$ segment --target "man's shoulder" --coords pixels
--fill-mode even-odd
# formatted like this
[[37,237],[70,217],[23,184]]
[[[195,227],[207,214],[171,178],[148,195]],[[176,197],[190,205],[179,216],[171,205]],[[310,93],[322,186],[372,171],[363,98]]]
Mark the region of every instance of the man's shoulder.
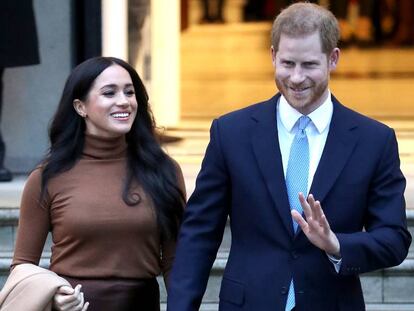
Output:
[[276,111],[276,105],[279,95],[276,95],[271,98],[263,101],[252,104],[248,106],[225,114],[216,119],[221,123],[230,124],[228,123],[242,124],[254,117],[263,113],[271,113]]
[[335,99],[334,102],[334,115],[336,109],[340,114],[340,118],[344,118],[353,122],[356,126],[364,128],[371,128],[371,129],[387,131],[390,130],[390,127],[382,122],[372,117],[368,116],[350,108],[343,105]]

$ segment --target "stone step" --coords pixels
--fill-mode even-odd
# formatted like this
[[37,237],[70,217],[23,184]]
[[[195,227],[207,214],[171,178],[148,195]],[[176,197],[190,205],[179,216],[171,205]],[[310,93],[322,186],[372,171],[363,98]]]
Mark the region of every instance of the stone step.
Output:
[[[374,272],[363,275],[361,279],[368,310],[377,311],[389,311],[394,310],[399,311],[414,310],[414,297],[413,293],[414,285],[414,248],[412,245],[408,258],[403,264],[398,267]],[[12,258],[19,212],[18,208],[21,194],[26,176],[19,176],[11,183],[1,184],[0,191],[0,287],[2,287],[7,277],[10,264]],[[203,304],[200,310],[210,311],[218,309],[218,297],[221,280],[231,243],[231,235],[229,227],[227,225],[218,256],[214,264],[211,272],[207,289],[203,300]],[[407,205],[411,208],[407,209],[408,225],[412,234],[414,235],[414,196],[410,182],[406,193]],[[51,240],[50,236],[45,246],[45,250],[40,264],[45,268],[49,265]],[[166,292],[162,279],[160,278],[161,297],[164,307],[166,299]],[[406,178],[410,181],[414,179],[412,174],[408,174]],[[188,183],[189,176],[195,177],[187,172],[186,183]],[[193,188],[190,188],[189,194],[191,194]],[[411,168],[410,173],[414,172]]]
[[[414,309],[414,304],[367,304],[366,306],[366,310],[369,311],[413,311]],[[218,304],[216,303],[211,303],[206,304],[203,304],[200,309],[200,311],[217,311],[218,309]],[[166,304],[162,302],[161,306],[161,310],[166,310]]]
[[[414,284],[414,258],[408,258],[399,266],[368,273],[361,275],[361,281],[364,293],[364,297],[367,304],[371,304],[372,306],[385,304],[389,305],[393,304],[404,305],[414,304],[414,298],[413,294]],[[221,280],[225,265],[227,261],[227,253],[219,253],[214,263],[203,300],[203,303],[208,304],[217,303],[218,301]],[[166,295],[164,285],[160,279],[161,297],[164,302]],[[377,309],[380,310],[393,310],[391,309]],[[414,311],[414,308],[408,310]]]
[[[361,280],[364,293],[364,297],[367,304],[367,310],[377,311],[394,310],[408,310],[413,311],[414,301],[413,291],[414,287],[414,259],[410,258],[398,266],[361,275]],[[215,261],[211,271],[206,292],[203,298],[203,308],[200,310],[216,310],[219,294],[221,280],[225,265],[227,261],[227,253],[219,253]],[[2,287],[7,277],[9,267],[11,260],[12,253],[0,253],[0,287]],[[161,301],[166,303],[166,292],[163,280],[159,276],[158,281],[160,285]],[[40,263],[41,267],[47,267],[50,257],[50,252],[45,252]]]
[[[413,310],[414,300],[414,246],[412,245],[410,249],[408,257],[400,266],[364,274],[361,279],[368,310]],[[18,184],[13,186],[9,185],[0,187],[0,207],[0,286],[2,286],[7,276],[13,253],[19,212],[18,204],[25,177],[13,181]],[[226,264],[231,242],[231,234],[229,226],[227,225],[225,231],[224,237],[210,275],[208,286],[203,301],[203,306],[201,310],[217,310],[218,296],[222,275]],[[50,247],[52,243],[49,235],[44,251],[41,262],[41,266],[47,267],[50,259]],[[408,226],[414,237],[414,209],[407,210]],[[166,293],[162,279],[159,279],[162,301],[166,302]]]
[[[376,311],[414,311],[414,299],[412,291],[414,287],[413,273],[414,269],[414,260],[410,260],[402,266],[393,268],[364,275],[361,278],[364,295],[367,306],[367,310]],[[221,278],[226,260],[224,258],[216,260],[211,272],[206,292],[203,299],[201,310],[210,311],[217,310],[219,293]],[[0,258],[0,288],[2,287],[7,277],[8,268],[10,263],[10,258],[5,259]],[[166,300],[166,290],[162,278],[159,278],[161,297],[161,301],[165,306]],[[43,257],[40,264],[44,267],[48,266],[49,257]]]
[[414,304],[367,304],[366,306],[366,310],[369,311],[413,311],[414,309]]
[[[18,218],[19,212],[18,208],[0,208],[0,252],[13,252],[15,240],[16,238]],[[231,242],[231,234],[229,224],[228,222],[224,233],[223,239],[218,253],[226,253],[230,250]],[[407,222],[409,230],[414,237],[414,210],[410,209],[411,210],[407,210]],[[414,258],[414,243],[412,243],[409,251],[408,258]],[[50,234],[46,242],[45,249],[46,250],[50,249],[51,243],[51,239]]]

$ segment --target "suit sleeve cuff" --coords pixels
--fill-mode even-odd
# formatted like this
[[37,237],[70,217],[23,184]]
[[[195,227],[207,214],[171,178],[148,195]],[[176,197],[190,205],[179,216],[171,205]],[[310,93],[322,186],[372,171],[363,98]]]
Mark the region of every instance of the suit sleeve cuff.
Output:
[[339,258],[334,256],[327,253],[326,254],[327,256],[330,261],[334,266],[336,272],[339,273],[341,267],[342,259],[343,258]]

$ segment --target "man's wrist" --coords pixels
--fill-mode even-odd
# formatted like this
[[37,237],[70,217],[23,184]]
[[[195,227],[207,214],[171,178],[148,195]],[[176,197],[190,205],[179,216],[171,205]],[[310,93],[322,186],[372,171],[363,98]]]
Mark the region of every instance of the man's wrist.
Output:
[[334,258],[339,259],[341,258],[340,247],[339,241],[338,240],[335,234],[334,236],[334,240],[332,249],[326,250],[327,253]]
[[336,260],[340,260],[342,258],[340,252],[336,253],[327,253],[328,255],[332,257],[332,258]]

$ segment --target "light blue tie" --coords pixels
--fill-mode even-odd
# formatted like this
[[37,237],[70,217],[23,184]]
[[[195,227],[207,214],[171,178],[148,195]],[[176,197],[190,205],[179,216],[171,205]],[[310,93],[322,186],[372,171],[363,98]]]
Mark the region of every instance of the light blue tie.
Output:
[[[303,211],[298,196],[299,192],[303,193],[306,198],[307,194],[309,169],[309,144],[305,129],[311,120],[306,115],[299,118],[298,130],[293,140],[290,151],[286,176],[286,184],[290,208],[297,210],[301,215]],[[291,311],[295,306],[295,294],[293,278],[290,284],[286,306],[285,311]],[[296,232],[299,225],[292,219],[294,230]]]

